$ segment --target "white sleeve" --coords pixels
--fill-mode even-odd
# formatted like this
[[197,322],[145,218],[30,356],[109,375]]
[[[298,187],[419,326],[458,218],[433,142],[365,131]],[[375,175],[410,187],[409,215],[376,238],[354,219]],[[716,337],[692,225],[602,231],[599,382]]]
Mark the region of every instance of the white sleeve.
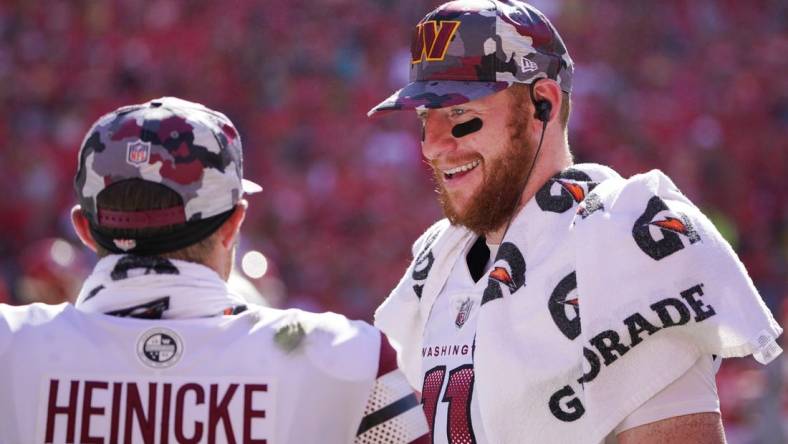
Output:
[[715,378],[718,366],[711,356],[706,355],[700,357],[692,367],[684,374],[648,400],[619,424],[614,431],[616,435],[626,430],[642,425],[676,416],[706,412],[720,412],[720,407]]
[[429,429],[420,403],[404,375],[397,367],[396,352],[391,346],[387,338],[381,333],[381,346],[377,376],[369,397],[354,443],[359,444],[424,444],[429,443]]

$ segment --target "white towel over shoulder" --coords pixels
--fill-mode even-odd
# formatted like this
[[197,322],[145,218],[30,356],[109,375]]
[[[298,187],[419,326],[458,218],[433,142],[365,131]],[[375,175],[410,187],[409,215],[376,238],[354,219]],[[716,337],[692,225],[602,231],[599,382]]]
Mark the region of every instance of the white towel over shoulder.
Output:
[[[600,368],[598,378],[584,384],[584,403],[588,424],[605,433],[625,416],[687,370],[702,354],[732,357],[751,355],[765,365],[782,352],[774,340],[783,332],[765,306],[741,262],[713,225],[677,188],[662,172],[655,170],[629,179],[611,179],[597,186],[578,211],[573,230],[576,249],[577,282],[580,293],[581,337],[586,347],[597,355]],[[587,358],[584,362],[584,373],[592,368]]]
[[[603,166],[588,164],[574,166],[552,178],[515,218],[499,250],[479,314],[474,361],[476,379],[474,384],[488,441],[500,443],[599,443],[629,414],[689,369],[701,355],[744,356],[751,354],[765,364],[781,353],[774,339],[783,331],[768,311],[739,260],[708,219],[659,170],[625,179]],[[414,387],[421,388],[421,350],[424,327],[435,300],[459,254],[476,236],[443,220],[429,229],[414,246],[414,260],[399,284],[376,313],[376,324],[388,335],[400,352],[400,363]]]

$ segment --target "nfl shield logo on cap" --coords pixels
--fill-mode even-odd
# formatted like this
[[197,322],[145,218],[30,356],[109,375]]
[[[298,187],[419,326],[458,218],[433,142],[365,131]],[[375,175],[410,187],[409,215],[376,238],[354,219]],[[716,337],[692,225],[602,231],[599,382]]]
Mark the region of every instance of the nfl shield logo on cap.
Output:
[[143,142],[140,140],[133,142],[129,142],[127,145],[127,161],[129,164],[137,166],[148,162],[151,146],[150,142]]
[[[145,228],[201,221],[233,210],[245,193],[253,193],[263,190],[260,186],[243,178],[243,158],[241,138],[231,121],[223,114],[200,104],[172,97],[163,97],[145,103],[121,107],[99,118],[85,136],[79,156],[79,164],[74,183],[80,206],[94,224],[107,228]],[[183,203],[167,209],[153,210],[143,212],[103,210],[100,217],[97,202],[98,195],[114,184],[131,179],[161,184],[178,194]],[[127,243],[116,245],[108,241],[109,250],[126,251]],[[137,245],[133,250],[140,251],[140,241]]]

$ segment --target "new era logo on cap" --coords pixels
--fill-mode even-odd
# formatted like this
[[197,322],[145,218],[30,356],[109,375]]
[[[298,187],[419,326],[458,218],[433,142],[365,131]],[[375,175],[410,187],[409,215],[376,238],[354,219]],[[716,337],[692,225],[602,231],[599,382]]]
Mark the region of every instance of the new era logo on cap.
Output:
[[534,62],[527,58],[527,56],[523,56],[521,60],[522,60],[522,64],[521,69],[524,72],[530,72],[535,71],[538,69],[538,65]]

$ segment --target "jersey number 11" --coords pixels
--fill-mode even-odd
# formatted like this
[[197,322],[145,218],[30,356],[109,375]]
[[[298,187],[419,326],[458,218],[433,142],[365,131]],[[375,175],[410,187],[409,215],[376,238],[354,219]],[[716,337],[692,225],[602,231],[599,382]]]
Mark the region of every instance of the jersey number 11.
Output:
[[[446,423],[446,431],[448,443],[476,443],[471,422],[471,401],[474,379],[474,371],[472,363],[455,368],[449,372],[443,397],[439,401],[448,403],[448,409]],[[434,427],[439,398],[446,373],[446,366],[436,366],[425,373],[422,395],[422,403],[434,443],[434,436],[437,432]]]

